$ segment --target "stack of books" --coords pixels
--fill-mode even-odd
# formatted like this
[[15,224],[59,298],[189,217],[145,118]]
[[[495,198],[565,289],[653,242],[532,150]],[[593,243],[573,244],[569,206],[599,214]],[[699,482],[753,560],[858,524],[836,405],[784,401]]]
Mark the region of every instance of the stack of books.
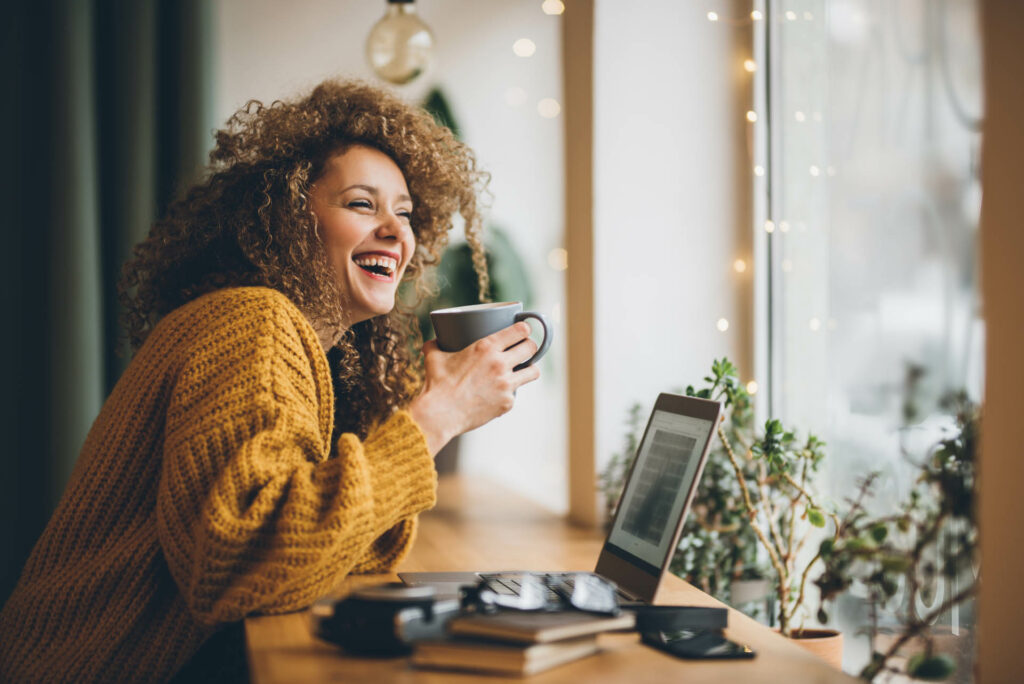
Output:
[[610,617],[578,612],[535,612],[505,611],[494,614],[471,614],[453,618],[448,625],[449,637],[442,640],[417,642],[411,663],[421,667],[466,670],[499,674],[530,675],[598,652],[597,636],[600,632],[633,629],[636,617],[631,613]]

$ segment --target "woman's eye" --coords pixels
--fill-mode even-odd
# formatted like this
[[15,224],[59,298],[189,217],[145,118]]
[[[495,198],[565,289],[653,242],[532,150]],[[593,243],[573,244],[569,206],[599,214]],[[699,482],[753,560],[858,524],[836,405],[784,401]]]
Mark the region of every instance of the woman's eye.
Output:
[[348,203],[348,206],[354,208],[372,208],[372,205],[370,201],[363,199],[356,199],[358,200],[353,200]]
[[407,220],[411,220],[411,216],[412,212],[409,210],[400,210],[396,213],[400,216],[401,216]]

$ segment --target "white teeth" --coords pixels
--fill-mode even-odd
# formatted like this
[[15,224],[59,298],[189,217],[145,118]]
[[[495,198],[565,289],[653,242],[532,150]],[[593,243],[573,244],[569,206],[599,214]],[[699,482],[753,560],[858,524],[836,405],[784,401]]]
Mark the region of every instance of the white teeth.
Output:
[[370,267],[377,267],[386,270],[389,276],[393,274],[397,268],[397,260],[390,257],[369,255],[370,256],[359,256],[352,259],[357,265],[365,268]]

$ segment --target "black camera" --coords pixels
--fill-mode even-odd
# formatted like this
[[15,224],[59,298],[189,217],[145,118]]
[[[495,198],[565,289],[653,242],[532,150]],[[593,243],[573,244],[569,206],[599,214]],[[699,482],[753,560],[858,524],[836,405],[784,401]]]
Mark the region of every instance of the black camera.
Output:
[[378,656],[401,655],[411,652],[413,642],[422,639],[443,637],[447,622],[459,612],[460,603],[457,599],[439,600],[433,587],[425,586],[411,586],[399,583],[389,583],[358,589],[344,599],[317,602],[313,608],[316,636],[339,645],[352,653]]

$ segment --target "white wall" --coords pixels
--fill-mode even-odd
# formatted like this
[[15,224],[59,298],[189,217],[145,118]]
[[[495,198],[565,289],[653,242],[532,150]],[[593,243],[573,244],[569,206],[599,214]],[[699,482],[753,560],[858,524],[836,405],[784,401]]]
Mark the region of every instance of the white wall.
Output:
[[[548,267],[547,253],[562,242],[563,203],[562,118],[546,119],[538,115],[535,104],[544,97],[561,101],[559,18],[542,13],[539,0],[419,0],[419,14],[432,28],[437,44],[435,67],[417,82],[397,91],[411,101],[419,102],[430,86],[439,84],[448,97],[466,142],[475,149],[481,166],[492,174],[490,222],[502,226],[514,241],[533,276],[534,308],[559,319],[564,300],[562,273]],[[221,123],[250,98],[271,101],[302,93],[326,77],[343,76],[373,80],[363,56],[366,35],[385,10],[384,0],[217,0],[216,113]],[[562,334],[542,364],[542,380],[520,390],[514,411],[469,435],[464,440],[463,471],[483,473],[557,511],[566,509],[565,444],[565,354]],[[512,42],[524,36],[537,44],[536,54],[528,59],[514,56]],[[506,102],[506,91],[513,86],[526,90],[527,103],[515,107]]]
[[[727,16],[728,2],[697,3],[672,0],[638,3],[597,0],[595,11],[595,284],[597,461],[599,470],[621,443],[628,406],[638,401],[650,407],[658,392],[700,384],[714,357],[735,357],[750,329],[739,321],[741,282],[731,267],[737,255],[737,230],[744,230],[734,191],[744,172],[735,168],[736,144],[735,117],[745,115],[733,102],[738,70],[729,24],[708,22],[706,12],[713,9]],[[732,326],[724,334],[715,327],[720,317],[729,320]],[[747,368],[743,380],[752,379],[754,368]]]

